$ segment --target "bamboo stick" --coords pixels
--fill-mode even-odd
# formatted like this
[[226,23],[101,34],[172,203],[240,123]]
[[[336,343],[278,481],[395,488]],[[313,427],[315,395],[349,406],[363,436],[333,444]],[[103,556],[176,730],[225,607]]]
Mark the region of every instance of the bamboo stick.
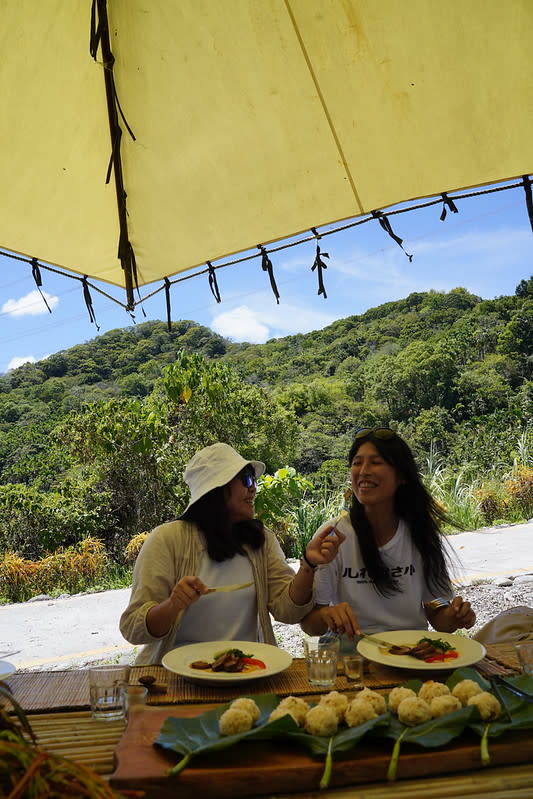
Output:
[[34,730],[39,740],[70,741],[81,741],[85,740],[90,741],[94,740],[97,741],[115,741],[119,739],[121,735],[121,731],[109,731],[105,734],[99,734],[91,731],[87,731],[76,734],[72,734],[69,730],[63,731],[59,730],[55,730],[43,732],[39,732]]

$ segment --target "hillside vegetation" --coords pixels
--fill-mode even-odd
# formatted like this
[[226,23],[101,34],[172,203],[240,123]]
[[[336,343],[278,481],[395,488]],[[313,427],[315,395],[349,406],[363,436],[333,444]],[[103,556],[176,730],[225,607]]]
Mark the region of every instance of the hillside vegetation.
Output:
[[[514,295],[486,301],[459,287],[447,293],[421,292],[338,321],[319,331],[272,340],[262,345],[236,344],[191,321],[174,322],[171,331],[159,320],[116,330],[0,376],[0,552],[15,552],[22,558],[41,558],[62,546],[76,546],[89,536],[101,541],[116,560],[131,537],[166,519],[176,516],[185,505],[186,491],[181,478],[184,463],[197,448],[217,440],[229,441],[247,456],[264,460],[271,475],[284,466],[293,467],[289,477],[272,487],[272,498],[281,487],[301,505],[312,498],[328,507],[329,496],[342,494],[346,478],[346,456],[355,430],[362,426],[386,425],[398,430],[413,448],[430,488],[466,527],[500,519],[519,520],[533,515],[533,278],[521,282]],[[264,501],[266,518],[282,526],[283,501],[276,514]]]

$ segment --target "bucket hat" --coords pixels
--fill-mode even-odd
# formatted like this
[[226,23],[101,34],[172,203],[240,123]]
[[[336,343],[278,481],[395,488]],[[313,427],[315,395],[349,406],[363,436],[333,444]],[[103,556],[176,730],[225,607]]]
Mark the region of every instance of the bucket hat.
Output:
[[263,462],[246,460],[232,447],[225,443],[219,442],[204,448],[196,453],[187,465],[184,472],[184,479],[190,490],[191,498],[184,513],[199,499],[213,489],[227,484],[243,469],[247,466],[253,466],[256,478],[263,474],[266,466]]

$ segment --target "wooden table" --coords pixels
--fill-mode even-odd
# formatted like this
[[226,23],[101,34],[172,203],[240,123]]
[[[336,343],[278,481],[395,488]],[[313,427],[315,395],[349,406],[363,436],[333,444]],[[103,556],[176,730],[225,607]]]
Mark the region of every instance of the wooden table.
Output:
[[[87,670],[62,672],[35,672],[14,675],[8,681],[16,697],[26,706],[32,726],[42,747],[86,765],[109,778],[115,766],[115,750],[125,731],[125,722],[94,722],[88,709]],[[327,799],[390,799],[392,794],[398,799],[440,799],[446,797],[467,797],[473,799],[529,799],[533,796],[533,756],[528,763],[493,767],[440,776],[400,779],[392,785],[385,782],[363,783],[320,791],[300,790],[296,795],[300,799],[308,797],[323,797]],[[188,715],[204,712],[209,705],[231,701],[232,695],[221,696],[215,688],[215,696],[206,696],[203,686],[183,686],[161,667],[133,668],[130,681],[135,682],[144,673],[153,673],[162,688],[149,696],[154,715],[165,713],[164,707]],[[278,680],[277,691],[271,691],[271,687],[261,690],[260,681],[253,683],[259,693],[276,692],[280,695],[288,695],[307,688],[307,696],[312,701],[315,694],[302,684],[303,662],[296,660],[282,679]],[[511,645],[488,646],[489,659],[485,665],[488,670],[502,668],[510,671],[519,668]],[[406,681],[405,673],[396,676],[376,670],[370,675],[375,687],[385,694],[393,684]],[[293,799],[296,794],[275,790],[276,799]],[[343,691],[349,690],[344,677],[339,675],[337,689]],[[156,788],[146,799],[159,799],[160,793]],[[251,683],[246,686],[246,693],[252,695]],[[227,695],[229,688],[222,690]]]

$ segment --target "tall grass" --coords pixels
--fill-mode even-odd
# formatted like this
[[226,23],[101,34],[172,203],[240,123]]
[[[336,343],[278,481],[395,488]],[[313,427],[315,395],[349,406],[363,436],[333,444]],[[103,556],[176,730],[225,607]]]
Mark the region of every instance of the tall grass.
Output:
[[330,519],[338,517],[343,508],[344,498],[340,492],[331,493],[324,488],[318,491],[318,495],[304,496],[299,505],[288,512],[288,532],[292,545],[292,553],[287,556],[302,557],[309,542],[320,526]]
[[442,458],[432,446],[422,474],[422,478],[426,488],[436,501],[444,508],[454,524],[447,526],[445,532],[475,529],[483,525],[484,521],[479,498],[476,493],[477,487],[477,482],[468,482],[463,470],[458,472],[447,468]]

